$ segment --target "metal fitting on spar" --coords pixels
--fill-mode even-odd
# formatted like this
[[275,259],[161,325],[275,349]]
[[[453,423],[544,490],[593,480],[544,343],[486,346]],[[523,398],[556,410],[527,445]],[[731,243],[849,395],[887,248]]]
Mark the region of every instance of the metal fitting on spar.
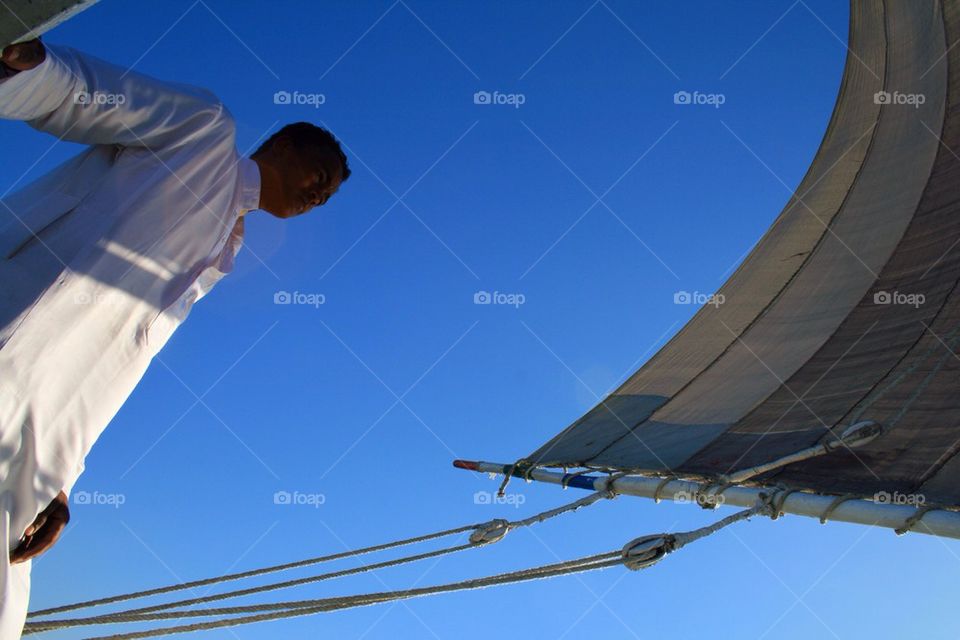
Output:
[[838,438],[824,443],[826,450],[831,451],[843,446],[852,447],[864,445],[873,440],[883,433],[884,429],[879,423],[871,420],[865,420],[854,424],[845,429]]
[[655,564],[676,548],[677,541],[675,536],[668,534],[657,534],[637,538],[625,545],[622,551],[623,563],[628,569],[636,571],[647,568]]
[[469,542],[476,545],[490,544],[501,540],[509,531],[512,527],[509,521],[502,519],[495,519],[487,523],[477,526],[476,530],[469,536]]
[[883,426],[873,421],[868,420],[856,423],[843,430],[839,436],[827,435],[825,440],[813,446],[763,464],[743,469],[734,473],[720,476],[718,479],[721,483],[738,484],[766,472],[781,468],[789,464],[803,461],[814,457],[831,453],[840,449],[848,449],[861,446],[873,440],[883,433]]

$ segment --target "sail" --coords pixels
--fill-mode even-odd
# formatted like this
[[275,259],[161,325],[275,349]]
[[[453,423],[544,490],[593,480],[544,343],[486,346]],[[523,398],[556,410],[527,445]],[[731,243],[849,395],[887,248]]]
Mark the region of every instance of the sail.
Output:
[[5,0],[0,6],[0,50],[10,44],[42,34],[94,4],[98,0]]
[[762,476],[760,480],[825,493],[923,495],[927,502],[960,506],[960,356],[960,291],[960,46],[960,3],[935,0],[852,0],[848,52],[838,97],[825,136],[801,184],[759,243],[719,291],[659,352],[602,402],[526,458],[541,466],[590,466],[712,478],[773,460],[825,441],[855,422],[872,419],[884,428],[882,435],[863,447],[795,463]]

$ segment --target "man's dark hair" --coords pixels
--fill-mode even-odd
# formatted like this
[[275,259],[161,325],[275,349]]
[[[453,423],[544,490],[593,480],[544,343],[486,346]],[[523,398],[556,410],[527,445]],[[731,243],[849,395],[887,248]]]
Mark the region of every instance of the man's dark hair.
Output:
[[345,182],[351,174],[346,157],[339,142],[331,132],[324,128],[308,122],[297,122],[286,125],[269,137],[256,151],[253,155],[257,155],[268,149],[279,136],[287,135],[297,150],[315,149],[325,152],[334,153],[339,159],[342,169],[342,177],[341,182]]

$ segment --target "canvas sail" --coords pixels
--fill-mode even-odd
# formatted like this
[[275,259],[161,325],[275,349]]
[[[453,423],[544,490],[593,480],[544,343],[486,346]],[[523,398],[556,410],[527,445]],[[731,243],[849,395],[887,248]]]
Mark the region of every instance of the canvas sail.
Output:
[[94,4],[98,0],[5,0],[0,5],[0,49],[19,41],[32,38],[34,34],[41,35],[50,29]]
[[588,466],[714,478],[813,446],[856,421],[873,420],[885,427],[882,435],[867,445],[790,465],[759,478],[817,492],[869,496],[879,491],[923,494],[928,502],[960,506],[960,356],[960,292],[960,46],[960,4],[937,0],[852,0],[848,52],[837,101],[821,146],[801,184],[760,242],[719,291],[723,304],[705,305],[674,338],[605,400],[526,458],[543,466]]

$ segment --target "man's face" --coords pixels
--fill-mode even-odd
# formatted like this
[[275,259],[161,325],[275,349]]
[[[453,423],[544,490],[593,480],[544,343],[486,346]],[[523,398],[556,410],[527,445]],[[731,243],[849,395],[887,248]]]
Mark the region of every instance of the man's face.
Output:
[[279,174],[281,183],[276,199],[268,211],[277,218],[289,218],[300,215],[317,206],[322,206],[338,189],[342,180],[342,167],[338,158],[332,154],[313,149],[300,151],[286,138],[281,138],[274,143],[273,164]]

